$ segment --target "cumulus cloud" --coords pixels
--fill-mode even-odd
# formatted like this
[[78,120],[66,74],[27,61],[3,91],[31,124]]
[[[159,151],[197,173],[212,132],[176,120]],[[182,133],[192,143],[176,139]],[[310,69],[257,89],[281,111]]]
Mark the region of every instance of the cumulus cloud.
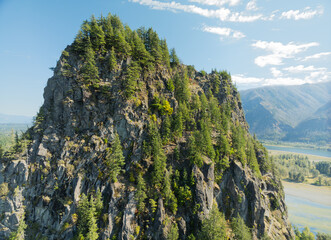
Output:
[[249,10],[254,10],[254,11],[258,10],[258,8],[256,4],[256,0],[252,0],[248,2],[246,6],[246,9]]
[[322,71],[324,72],[328,70],[325,68],[317,68],[311,65],[312,66],[304,67],[303,65],[300,65],[296,66],[291,66],[283,69],[285,70],[292,73],[300,73],[310,71]]
[[297,20],[306,19],[310,19],[317,15],[322,15],[324,11],[323,8],[319,7],[318,9],[313,10],[309,7],[306,7],[303,11],[297,10],[290,10],[282,13],[280,17],[280,19],[292,19]]
[[292,58],[297,54],[301,52],[306,51],[308,48],[320,45],[316,42],[314,42],[303,44],[296,44],[292,42],[289,43],[285,45],[279,42],[278,42],[257,41],[251,45],[253,46],[253,47],[264,50],[268,52],[271,52],[271,54],[257,57],[254,61],[257,66],[263,67],[267,65],[279,65],[283,64],[283,59],[286,58]]
[[[233,22],[253,22],[259,20],[263,20],[264,18],[262,14],[250,15],[246,15],[241,12],[231,12],[230,9],[224,8],[223,7],[215,10],[211,9],[202,8],[194,5],[187,5],[172,1],[173,2],[163,2],[155,0],[130,0],[131,2],[138,3],[141,5],[145,5],[150,7],[153,9],[173,11],[181,11],[189,13],[196,14],[209,18],[214,18],[218,19],[222,21]],[[203,1],[206,2],[208,1]]]
[[222,37],[228,37],[238,39],[245,37],[245,36],[242,32],[234,30],[230,28],[213,27],[209,26],[204,26],[202,30],[205,32],[207,32],[219,35],[221,38],[222,40]]
[[256,87],[259,86],[280,85],[299,85],[304,84],[308,82],[310,83],[313,81],[308,81],[307,79],[303,79],[294,77],[281,77],[267,78],[247,77],[246,76],[241,74],[237,74],[232,76],[232,80],[239,86],[239,88],[242,86],[252,86]]
[[240,0],[189,0],[189,2],[193,2],[205,5],[214,6],[222,6],[226,4],[231,5],[229,6],[234,6],[239,4],[240,2]]
[[270,68],[271,72],[274,77],[280,77],[284,74],[282,72],[274,67]]
[[318,59],[325,56],[331,55],[331,52],[323,52],[309,56],[305,57],[302,61],[307,61],[313,59]]

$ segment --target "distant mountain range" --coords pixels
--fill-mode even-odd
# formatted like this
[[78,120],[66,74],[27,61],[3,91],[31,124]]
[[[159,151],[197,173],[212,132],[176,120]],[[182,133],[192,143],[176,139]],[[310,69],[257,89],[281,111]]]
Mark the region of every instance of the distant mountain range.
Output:
[[330,96],[331,90],[331,82],[325,82],[327,83],[307,84],[296,86],[274,86],[245,90],[240,92],[247,121],[249,123],[251,133],[255,133],[259,139],[266,140],[276,140],[296,142],[315,143],[313,144],[327,143],[331,141],[331,114],[330,110],[331,106],[331,100]]
[[33,117],[27,116],[12,115],[2,114],[0,112],[0,124],[27,124],[31,125],[33,120]]

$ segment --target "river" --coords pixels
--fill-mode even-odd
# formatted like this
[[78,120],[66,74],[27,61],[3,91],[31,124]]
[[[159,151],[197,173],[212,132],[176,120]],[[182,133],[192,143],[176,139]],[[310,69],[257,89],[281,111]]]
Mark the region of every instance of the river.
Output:
[[273,150],[289,152],[293,153],[297,153],[313,155],[318,156],[327,157],[331,157],[331,153],[330,151],[326,151],[314,149],[310,149],[291,147],[280,146],[268,145],[263,145],[269,150]]
[[[307,225],[313,233],[322,232],[331,234],[331,187],[322,187],[299,183],[285,182],[284,180],[283,183],[285,194],[285,200],[288,210],[290,222],[295,225],[301,230]],[[331,152],[321,150],[297,148],[293,147],[263,145],[269,150],[284,152],[304,154],[308,154],[310,159],[313,161],[320,158],[323,160],[330,160]]]

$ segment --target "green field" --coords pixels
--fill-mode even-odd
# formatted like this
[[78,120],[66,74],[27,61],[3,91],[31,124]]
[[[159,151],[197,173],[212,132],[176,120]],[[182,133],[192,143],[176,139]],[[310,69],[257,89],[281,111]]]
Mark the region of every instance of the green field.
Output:
[[[327,157],[319,156],[310,154],[306,154],[300,153],[299,152],[300,155],[307,156],[309,160],[314,162],[323,161],[331,161],[331,157]],[[298,154],[299,153],[284,151],[276,150],[268,150],[270,156],[272,156],[284,154]]]

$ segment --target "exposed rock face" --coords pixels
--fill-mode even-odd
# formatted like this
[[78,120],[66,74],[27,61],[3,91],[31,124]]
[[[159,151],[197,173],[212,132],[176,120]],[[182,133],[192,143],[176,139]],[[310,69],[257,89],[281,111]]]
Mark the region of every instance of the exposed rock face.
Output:
[[[280,181],[275,182],[271,175],[264,175],[262,180],[255,177],[251,170],[246,167],[244,168],[240,162],[233,161],[230,166],[225,172],[222,183],[220,185],[220,190],[215,193],[218,204],[228,218],[240,215],[245,221],[248,226],[253,229],[256,236],[260,237],[266,232],[275,237],[275,239],[292,239],[293,237],[291,230],[291,226],[288,221],[287,217],[282,213],[286,212],[286,207],[283,198],[284,193]],[[276,203],[275,201],[281,201]]]
[[[247,165],[242,166],[234,154],[230,159],[230,166],[223,170],[223,177],[215,181],[216,163],[203,153],[201,167],[189,160],[189,137],[196,128],[195,122],[186,121],[186,127],[181,136],[174,136],[173,140],[166,142],[161,146],[166,162],[166,172],[173,177],[178,169],[179,186],[175,186],[174,180],[170,178],[168,187],[163,178],[163,185],[152,185],[156,160],[146,154],[149,121],[154,121],[160,128],[166,116],[155,109],[155,99],[160,96],[167,100],[175,115],[179,108],[178,94],[167,87],[170,80],[177,74],[186,74],[188,67],[179,65],[171,70],[160,64],[155,64],[155,68],[141,73],[136,81],[138,85],[135,94],[131,99],[124,96],[122,84],[126,81],[128,69],[133,60],[129,57],[118,57],[116,68],[110,70],[105,64],[111,53],[96,52],[96,64],[99,70],[99,82],[93,85],[84,83],[81,72],[83,61],[71,45],[65,50],[70,54],[63,54],[54,70],[54,76],[48,81],[44,94],[45,101],[33,126],[22,141],[27,143],[21,145],[21,150],[11,154],[7,153],[0,161],[0,184],[8,184],[8,191],[0,200],[0,238],[4,239],[17,229],[23,212],[25,211],[25,221],[29,226],[26,232],[26,239],[73,239],[79,230],[81,218],[77,213],[82,194],[91,195],[100,190],[102,197],[103,207],[97,220],[99,239],[166,239],[171,230],[177,229],[180,239],[186,239],[191,234],[196,234],[199,230],[202,220],[207,217],[216,198],[219,208],[229,220],[239,214],[253,230],[254,238],[260,237],[265,233],[276,239],[292,239],[292,231],[288,223],[286,209],[282,192],[276,179],[270,172],[262,172],[262,178],[257,178]],[[204,75],[194,70],[190,72],[189,89],[192,95],[203,95],[211,89],[220,88],[214,94],[218,104],[227,109],[230,123],[237,123],[247,132],[248,128],[237,92],[230,80],[215,74]],[[107,172],[111,170],[105,161],[116,132],[120,137],[125,163],[115,182],[110,180]],[[139,210],[137,196],[138,189],[137,178],[140,173],[145,174],[147,196],[143,200],[145,210]],[[216,145],[219,134],[213,127],[211,134],[211,144]],[[258,148],[256,154],[260,165],[267,160]],[[71,75],[63,74],[67,63],[71,66]],[[202,110],[193,113],[193,118],[198,120]],[[168,197],[167,193],[175,195],[179,200]],[[215,154],[214,159],[221,159],[219,155]],[[216,77],[217,84],[211,84]]]

